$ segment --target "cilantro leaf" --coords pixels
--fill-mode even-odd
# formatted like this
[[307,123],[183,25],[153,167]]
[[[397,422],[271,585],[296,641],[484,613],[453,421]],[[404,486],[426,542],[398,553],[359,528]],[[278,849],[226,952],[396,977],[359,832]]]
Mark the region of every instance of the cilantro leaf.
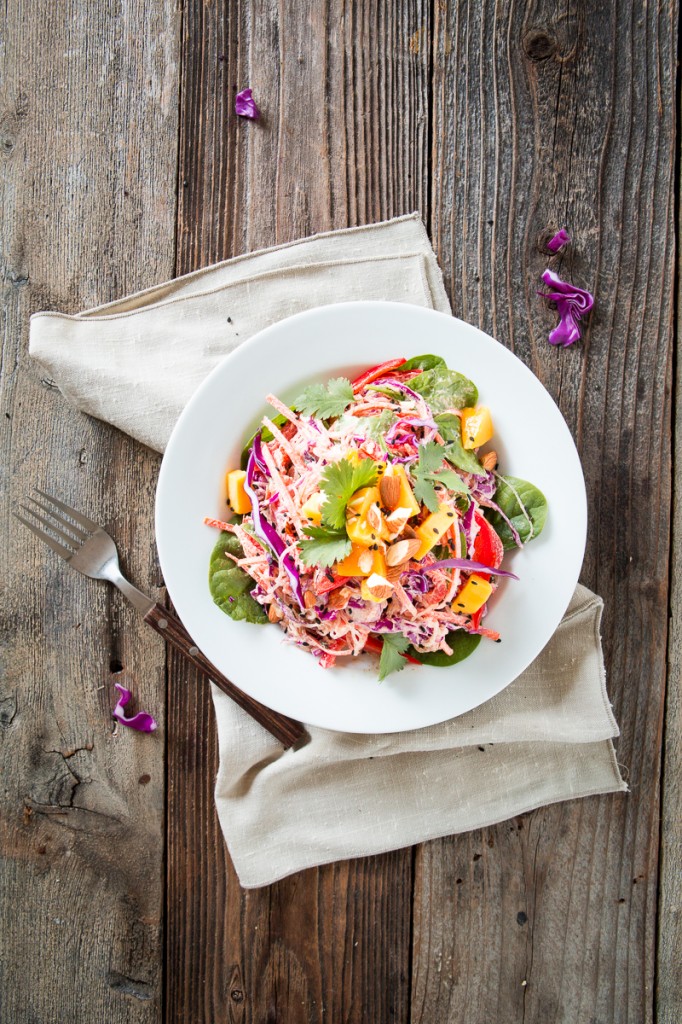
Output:
[[325,468],[319,486],[327,497],[321,508],[322,522],[327,526],[337,530],[345,529],[346,515],[346,505],[357,490],[375,483],[377,478],[376,463],[370,459],[363,459],[355,466],[345,457]]
[[409,646],[409,640],[403,635],[399,633],[394,633],[390,634],[383,634],[383,642],[379,666],[379,682],[392,672],[401,671],[407,663],[406,659],[402,656]]
[[424,504],[432,512],[437,512],[439,505],[439,499],[434,484],[440,484],[454,491],[468,493],[469,488],[454,471],[448,468],[442,468],[445,452],[442,446],[433,441],[419,446],[419,459],[417,464],[412,467],[412,473],[415,479],[414,488],[415,497]]
[[414,484],[413,491],[417,500],[425,505],[432,512],[438,511],[439,503],[438,497],[433,482],[426,476],[419,476]]
[[429,442],[419,446],[419,459],[417,464],[413,466],[411,471],[415,479],[414,488],[414,493],[417,500],[425,504],[429,511],[434,512],[438,510],[439,503],[433,482],[434,471],[442,466],[443,460],[443,448],[435,442]]
[[451,490],[469,494],[469,488],[454,470],[445,469],[430,477],[436,482],[441,482]]
[[346,557],[351,552],[351,542],[347,535],[345,530],[331,530],[324,526],[318,527],[311,526],[306,529],[305,538],[299,542],[300,557],[302,562],[307,565],[319,565],[325,568]]
[[306,388],[293,404],[293,408],[304,415],[316,417],[323,420],[341,415],[354,398],[353,390],[350,381],[343,377],[330,380],[327,384],[315,383]]
[[459,417],[452,414],[445,413],[434,417],[440,433],[446,442],[445,451],[445,458],[456,467],[468,473],[484,477],[485,471],[473,451],[464,449],[461,440],[461,422]]

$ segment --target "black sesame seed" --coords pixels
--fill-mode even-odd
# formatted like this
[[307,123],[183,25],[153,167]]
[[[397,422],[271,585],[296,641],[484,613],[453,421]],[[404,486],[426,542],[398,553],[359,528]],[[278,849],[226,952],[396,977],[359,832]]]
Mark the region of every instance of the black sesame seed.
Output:
[[371,535],[371,539],[374,540],[376,539],[376,536],[373,532]]
[[499,643],[503,642],[502,641],[501,638],[499,638],[494,642]]
[[454,512],[450,511],[448,513],[447,511],[447,516],[451,518],[454,517]]
[[472,436],[469,436],[469,440],[472,444],[475,440],[476,439]]
[[463,608],[466,606],[462,603],[457,603],[457,607],[462,608]]
[[478,585],[478,581],[475,580],[470,578],[470,581],[469,581],[471,585],[476,586]]
[[435,528],[432,528],[433,531],[436,536],[439,532],[438,528],[434,527]]

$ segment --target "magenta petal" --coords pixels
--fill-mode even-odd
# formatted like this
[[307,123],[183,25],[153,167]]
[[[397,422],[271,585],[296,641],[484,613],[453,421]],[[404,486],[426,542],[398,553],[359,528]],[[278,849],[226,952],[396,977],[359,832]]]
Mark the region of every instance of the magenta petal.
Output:
[[126,726],[141,732],[151,732],[157,729],[157,723],[151,715],[145,712],[139,712],[135,715],[129,718],[125,716],[123,709],[128,703],[131,697],[131,691],[116,682],[115,687],[119,690],[120,694],[119,700],[112,712],[113,717]]
[[561,228],[546,244],[546,248],[553,253],[557,252],[565,245],[572,240],[564,228]]
[[238,93],[235,98],[235,111],[237,115],[255,120],[260,117],[260,112],[253,98],[251,88],[247,88]]

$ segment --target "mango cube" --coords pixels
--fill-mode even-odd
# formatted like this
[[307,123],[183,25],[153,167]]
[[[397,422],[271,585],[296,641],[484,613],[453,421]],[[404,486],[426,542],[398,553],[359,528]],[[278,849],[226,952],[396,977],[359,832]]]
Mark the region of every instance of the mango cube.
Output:
[[379,490],[375,485],[357,490],[348,503],[347,507],[350,512],[357,514],[363,518],[372,504],[380,501],[380,494]]
[[380,538],[380,533],[370,527],[368,523],[362,518],[358,516],[347,519],[346,527],[347,533],[352,542],[367,547],[379,542]]
[[252,508],[251,502],[243,487],[246,479],[246,472],[242,470],[233,470],[227,474],[226,478],[228,502],[234,512],[238,514],[244,514],[250,512]]
[[[386,565],[384,555],[381,550],[371,551],[365,546],[353,544],[349,555],[334,565],[335,575],[347,577],[356,576],[368,577],[374,573],[385,576],[386,572]],[[371,562],[368,568],[364,569],[360,567],[359,560],[366,551],[371,555]]]
[[474,449],[488,442],[493,436],[493,425],[489,408],[484,406],[463,408],[461,422],[462,444],[465,449]]
[[314,525],[320,525],[321,521],[321,506],[324,500],[324,495],[319,491],[313,493],[301,507],[301,514],[306,520]]
[[493,588],[488,578],[476,574],[472,574],[456,596],[451,606],[455,613],[473,615],[484,605],[490,596]]
[[415,553],[413,557],[419,561],[434,546],[453,525],[456,521],[455,514],[449,506],[442,504],[436,512],[429,515],[420,526],[415,528],[415,533],[421,542],[421,546]]

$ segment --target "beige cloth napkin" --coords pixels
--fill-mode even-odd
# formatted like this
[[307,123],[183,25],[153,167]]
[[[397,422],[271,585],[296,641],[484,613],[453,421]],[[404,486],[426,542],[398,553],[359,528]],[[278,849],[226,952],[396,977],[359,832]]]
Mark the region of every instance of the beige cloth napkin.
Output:
[[[606,693],[600,638],[601,599],[580,585],[555,636],[530,668],[493,700],[450,722],[407,733],[365,736],[334,733],[311,726],[308,739],[287,752],[216,688],[212,688],[221,750],[215,800],[221,825],[242,886],[256,888],[309,866],[396,849],[435,837],[482,827],[546,804],[577,797],[625,790],[611,740],[619,733]],[[425,230],[416,214],[372,226],[328,233],[234,259],[76,316],[40,312],[31,318],[30,351],[74,406],[113,424],[161,452],[179,413],[198,384],[227,352],[267,325],[303,309],[354,298],[402,301],[451,312],[440,272]]]

